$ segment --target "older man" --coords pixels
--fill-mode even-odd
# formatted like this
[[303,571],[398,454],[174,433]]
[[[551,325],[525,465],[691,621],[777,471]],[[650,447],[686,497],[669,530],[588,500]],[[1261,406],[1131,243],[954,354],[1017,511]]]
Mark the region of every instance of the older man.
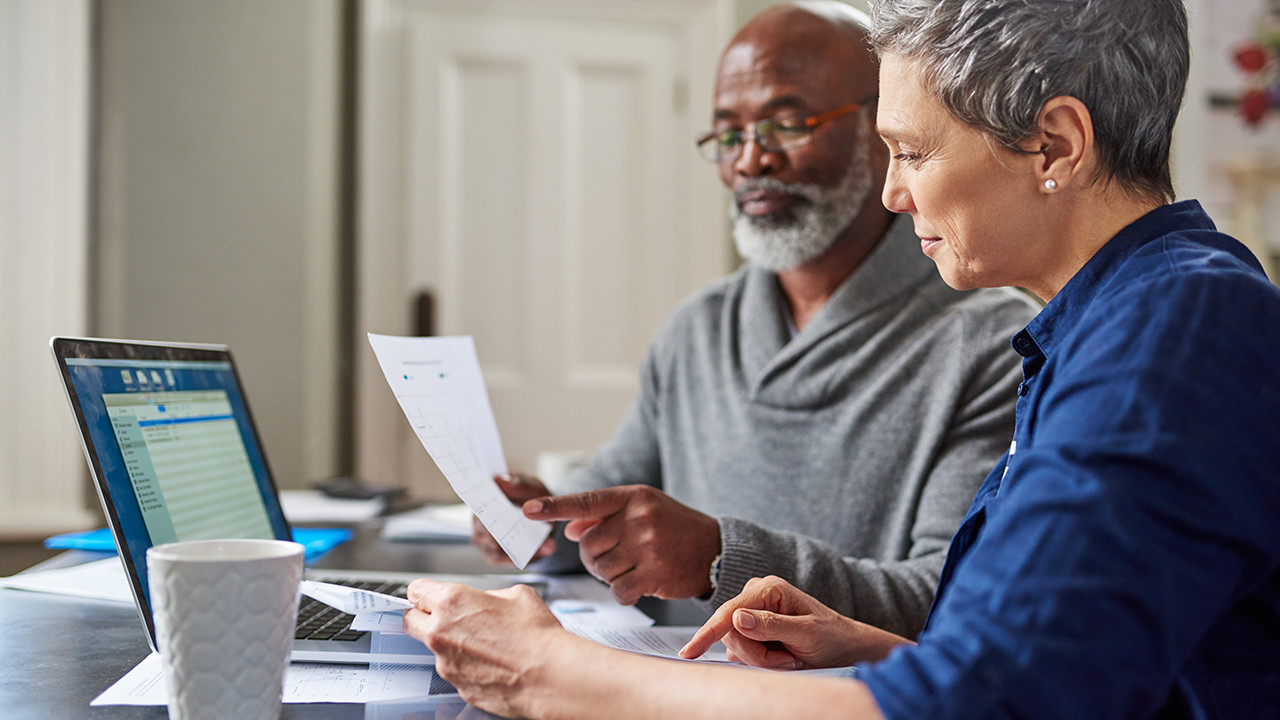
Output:
[[[873,129],[878,64],[867,46],[863,16],[839,2],[772,6],[746,24],[721,55],[715,89],[713,127],[697,143],[731,192],[735,242],[748,262],[735,274],[711,285],[679,307],[654,339],[642,370],[640,397],[609,444],[570,480],[578,494],[551,497],[539,481],[517,475],[500,483],[530,518],[570,521],[564,528],[589,572],[610,584],[618,601],[631,604],[642,595],[702,598],[714,606],[734,597],[751,577],[781,575],[844,614],[909,637],[919,632],[932,600],[948,544],[985,473],[1009,445],[1019,373],[1007,339],[1031,319],[1036,306],[1013,290],[950,290],[921,252],[909,218],[887,212],[879,201],[888,158]],[[475,542],[495,561],[501,552],[478,524]]]

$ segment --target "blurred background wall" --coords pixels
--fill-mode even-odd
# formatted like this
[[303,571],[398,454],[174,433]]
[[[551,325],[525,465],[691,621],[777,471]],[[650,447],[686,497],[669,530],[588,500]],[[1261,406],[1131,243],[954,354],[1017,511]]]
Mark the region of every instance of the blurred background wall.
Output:
[[[407,487],[424,500],[450,498],[372,364],[364,332],[416,333],[428,322],[438,334],[475,334],[512,468],[534,470],[541,451],[590,450],[607,438],[634,393],[634,376],[649,336],[680,297],[733,266],[723,194],[711,169],[697,162],[690,138],[708,123],[714,59],[736,26],[770,2],[763,0],[82,0],[0,0],[0,324],[0,372],[9,402],[0,424],[0,537],[37,537],[96,523],[82,459],[45,345],[50,334],[73,334],[228,343],[235,352],[278,484],[293,489],[336,474]],[[1181,197],[1200,197],[1225,230],[1248,231],[1255,251],[1270,262],[1280,243],[1274,168],[1280,155],[1280,118],[1274,110],[1256,126],[1246,126],[1231,101],[1243,82],[1229,50],[1266,18],[1268,0],[1191,0],[1195,67],[1175,147],[1175,182]],[[418,311],[423,295],[431,298],[431,318]]]

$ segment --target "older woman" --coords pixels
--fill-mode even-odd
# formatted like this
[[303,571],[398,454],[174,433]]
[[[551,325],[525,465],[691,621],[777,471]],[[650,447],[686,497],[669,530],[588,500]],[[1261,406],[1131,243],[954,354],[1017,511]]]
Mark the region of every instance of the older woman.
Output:
[[923,250],[955,288],[1016,284],[1031,290],[1048,305],[1012,342],[1024,368],[1014,443],[984,483],[955,539],[930,620],[917,645],[838,615],[778,579],[757,580],[713,617],[684,651],[695,656],[719,636],[744,662],[776,669],[867,663],[853,680],[682,665],[612,652],[563,632],[530,592],[487,596],[420,580],[410,591],[421,610],[407,615],[409,629],[439,653],[440,669],[474,704],[506,714],[546,717],[668,717],[1039,718],[1280,718],[1280,295],[1242,245],[1219,233],[1195,201],[1174,203],[1169,170],[1170,139],[1189,69],[1186,15],[1180,0],[881,0],[873,4],[873,38],[882,60],[877,126],[892,155],[883,201],[891,210],[912,215]]

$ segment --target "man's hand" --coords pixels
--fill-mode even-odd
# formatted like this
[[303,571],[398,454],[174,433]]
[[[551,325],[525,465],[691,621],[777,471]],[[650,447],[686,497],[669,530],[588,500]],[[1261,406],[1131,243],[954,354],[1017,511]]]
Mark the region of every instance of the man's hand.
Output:
[[680,652],[682,658],[697,658],[718,640],[723,639],[731,658],[753,666],[774,669],[791,669],[844,666],[884,658],[892,648],[910,641],[888,632],[842,616],[780,578],[771,576],[749,580],[741,594],[720,607]]
[[[535,477],[517,473],[512,473],[505,476],[496,476],[495,481],[507,498],[517,505],[521,505],[528,500],[549,495],[549,491],[541,481]],[[473,522],[471,542],[478,548],[490,563],[497,564],[514,565],[509,557],[479,519],[473,516]],[[555,552],[554,535],[547,539],[535,553],[533,559],[547,557]]]
[[418,579],[410,584],[407,595],[416,608],[405,612],[404,623],[407,632],[427,645],[436,656],[435,668],[440,676],[455,686],[465,701],[482,709],[509,717],[524,716],[528,711],[524,698],[528,690],[540,687],[544,683],[539,674],[554,666],[556,657],[555,643],[567,635],[534,590],[524,584],[488,592],[461,585]]
[[710,592],[709,568],[720,551],[720,530],[716,520],[679,503],[661,491],[647,485],[631,485],[597,490],[576,494],[536,499],[525,503],[523,509],[526,517],[543,521],[568,520],[565,536],[580,543],[579,553],[586,568],[592,575],[610,584],[614,598],[624,605],[634,604],[643,594],[669,599],[699,597]]

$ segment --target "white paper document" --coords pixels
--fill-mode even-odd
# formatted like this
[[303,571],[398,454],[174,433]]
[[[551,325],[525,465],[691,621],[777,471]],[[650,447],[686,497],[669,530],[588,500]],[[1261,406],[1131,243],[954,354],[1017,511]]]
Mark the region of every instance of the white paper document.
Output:
[[279,494],[284,515],[291,524],[339,522],[357,523],[376,518],[385,508],[385,500],[381,498],[357,499],[334,498],[313,490],[282,490]]
[[622,606],[613,597],[609,586],[586,574],[565,576],[561,575],[527,574],[510,576],[513,582],[538,582],[546,585],[545,600],[562,624],[597,625],[615,627],[647,627],[654,625],[654,620],[634,606]]
[[0,586],[24,590],[67,595],[128,603],[132,603],[133,599],[121,560],[115,556],[108,558],[63,568],[30,572],[0,579]]
[[[561,624],[567,628],[589,628],[620,629],[646,628],[653,625],[653,620],[634,608],[594,601],[564,600],[550,600],[548,605]],[[406,634],[403,625],[403,610],[395,611],[367,611],[357,615],[351,624],[351,629],[358,631],[372,631],[388,634]]]
[[[699,628],[691,626],[623,627],[602,627],[565,624],[565,628],[579,636],[613,648],[653,656],[679,659],[678,652],[693,636]],[[695,661],[728,663],[726,647],[718,642]]]
[[[428,666],[382,665],[372,668],[366,666],[308,663],[291,663],[286,671],[283,699],[284,703],[361,703],[423,697],[431,686],[433,671]],[[152,653],[92,702],[92,706],[117,705],[167,705],[167,688],[160,655]]]
[[496,423],[487,395],[473,341],[470,336],[421,338],[368,334],[369,340],[392,390],[418,438],[460,498],[468,505],[516,565],[523,569],[550,532],[550,524],[525,519],[519,508],[506,498],[492,478],[508,472]]
[[604,600],[594,599],[548,599],[548,606],[563,626],[584,626],[617,628],[648,627],[654,624],[653,619],[634,607],[620,605],[610,597]]
[[[700,657],[688,660],[679,657],[678,653],[693,637],[700,628],[695,626],[617,627],[603,627],[575,626],[566,624],[565,628],[579,636],[616,649],[653,656],[671,658],[689,662],[706,662],[732,665],[749,669],[756,669],[728,659],[726,646],[721,642],[716,642]],[[802,674],[843,678],[857,677],[858,669],[854,665],[845,667],[821,668],[787,671]]]
[[[692,637],[699,628],[692,626],[648,626],[632,625],[612,626],[580,624],[573,621],[572,616],[557,615],[566,629],[579,636],[612,648],[654,656],[679,659],[678,652]],[[386,612],[359,615],[352,625],[353,629],[381,632],[382,637],[390,638],[403,633],[403,612]],[[721,643],[717,643],[696,661],[728,663],[726,647]]]
[[389,611],[403,611],[414,606],[406,599],[372,591],[317,581],[303,580],[300,584],[300,591],[304,595],[348,614],[356,615],[378,613]]
[[375,632],[387,634],[407,634],[403,626],[404,611],[385,611],[383,612],[368,613],[357,615],[352,621],[350,627],[352,631]]
[[[653,619],[633,606],[622,606],[614,600],[607,586],[589,576],[558,576],[538,574],[502,576],[514,583],[520,582],[541,584],[546,587],[544,598],[551,611],[565,627],[646,628],[654,625]],[[388,612],[371,612],[357,615],[350,627],[358,631],[374,631],[386,634],[404,634],[402,611]]]
[[473,512],[463,503],[445,505],[430,505],[387,517],[384,521],[381,534],[384,539],[392,541],[468,541],[471,537]]

